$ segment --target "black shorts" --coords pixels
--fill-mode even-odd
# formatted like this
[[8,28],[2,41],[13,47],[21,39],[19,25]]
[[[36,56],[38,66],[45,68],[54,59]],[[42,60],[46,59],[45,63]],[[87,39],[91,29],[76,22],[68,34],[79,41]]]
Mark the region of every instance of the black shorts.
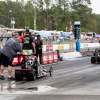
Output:
[[6,66],[10,65],[11,67],[12,65],[12,59],[11,59],[3,54],[1,53],[0,57],[1,63],[1,65]]

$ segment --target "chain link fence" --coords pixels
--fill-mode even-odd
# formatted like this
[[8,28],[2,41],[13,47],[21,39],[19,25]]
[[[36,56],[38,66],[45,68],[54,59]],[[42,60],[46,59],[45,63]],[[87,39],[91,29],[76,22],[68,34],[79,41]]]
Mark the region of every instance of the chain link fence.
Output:
[[[47,40],[43,40],[43,44],[45,45],[49,45],[62,44],[73,44],[77,42],[76,40],[69,40],[59,41]],[[98,40],[79,40],[80,43],[98,43],[100,41]]]

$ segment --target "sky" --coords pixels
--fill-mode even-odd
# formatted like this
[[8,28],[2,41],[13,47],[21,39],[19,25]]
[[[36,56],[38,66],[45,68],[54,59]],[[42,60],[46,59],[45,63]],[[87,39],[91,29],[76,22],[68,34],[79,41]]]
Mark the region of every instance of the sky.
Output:
[[93,9],[92,12],[93,13],[100,14],[100,0],[90,0],[91,2],[91,6],[88,7],[91,7]]
[[[92,12],[93,13],[100,14],[100,0],[90,0],[91,2],[91,6],[88,7],[91,7],[93,9]],[[4,0],[0,0],[1,1],[6,1]],[[14,1],[15,0],[13,0],[13,1]]]

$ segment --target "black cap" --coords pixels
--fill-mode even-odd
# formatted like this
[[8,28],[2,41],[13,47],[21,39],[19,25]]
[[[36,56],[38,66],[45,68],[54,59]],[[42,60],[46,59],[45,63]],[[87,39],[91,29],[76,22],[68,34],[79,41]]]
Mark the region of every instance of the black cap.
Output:
[[40,37],[40,35],[37,35],[37,37]]
[[26,32],[29,32],[29,29],[26,29]]

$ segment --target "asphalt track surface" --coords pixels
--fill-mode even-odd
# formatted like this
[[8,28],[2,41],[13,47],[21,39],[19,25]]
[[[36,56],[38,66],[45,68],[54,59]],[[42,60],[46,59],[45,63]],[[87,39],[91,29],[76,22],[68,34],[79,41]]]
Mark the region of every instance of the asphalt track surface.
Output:
[[[54,71],[53,72],[53,76],[51,77],[50,78],[49,74],[45,76],[39,78],[34,81],[28,81],[26,80],[17,82],[15,81],[8,81],[7,78],[7,67],[5,70],[4,75],[6,78],[6,80],[0,80],[0,100],[100,100],[100,64],[96,63],[97,64],[91,64],[90,60],[92,59],[89,57],[82,57],[80,58],[76,58],[64,61],[59,61],[58,63],[50,65],[44,66],[48,71],[49,69],[49,67],[52,66]],[[75,50],[73,49],[74,50],[59,51],[62,52],[72,52]],[[86,51],[87,51],[88,48],[84,48],[86,49],[81,49],[81,52]],[[95,48],[90,48],[90,52],[91,51],[95,50]],[[12,75],[14,76],[14,67]]]

